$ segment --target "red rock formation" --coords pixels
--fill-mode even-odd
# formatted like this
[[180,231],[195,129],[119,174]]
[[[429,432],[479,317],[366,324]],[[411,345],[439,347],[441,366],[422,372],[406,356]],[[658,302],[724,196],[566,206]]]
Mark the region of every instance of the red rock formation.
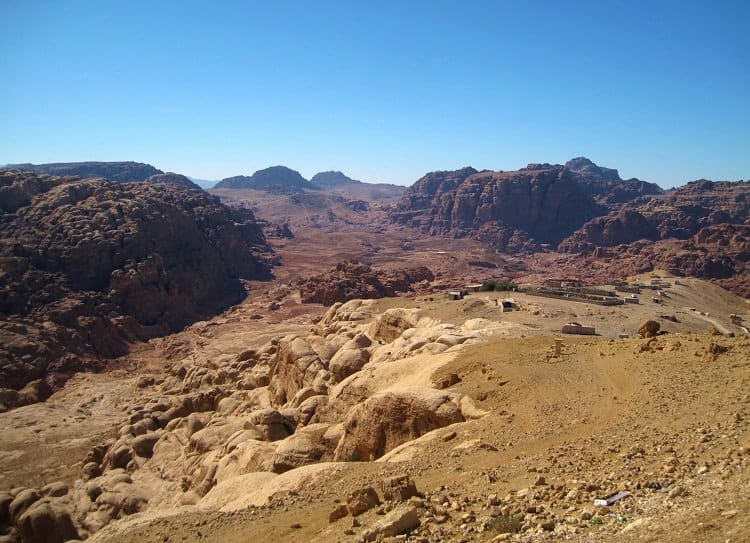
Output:
[[555,245],[591,218],[603,213],[604,209],[583,192],[577,182],[578,177],[564,167],[545,164],[531,166],[515,172],[477,172],[470,167],[454,172],[433,172],[423,177],[410,188],[392,216],[395,222],[416,227],[426,233],[437,235],[452,235],[456,237],[472,237],[486,242],[495,249],[509,251],[538,250],[542,244]]
[[357,261],[351,260],[340,263],[334,268],[323,274],[300,280],[297,284],[303,303],[320,303],[327,306],[339,302],[344,302],[355,298],[372,299],[395,296],[398,291],[404,292],[413,290],[413,284],[424,281],[432,281],[434,277],[430,270],[425,267],[410,268],[387,272],[374,271],[371,267]]
[[0,244],[0,387],[19,388],[31,380],[46,376],[54,385],[71,373],[94,364],[97,359],[125,354],[128,342],[177,330],[190,322],[239,300],[244,292],[239,279],[268,276],[268,268],[259,256],[268,249],[261,231],[249,210],[234,212],[203,191],[167,183],[114,183],[99,179],[58,178],[4,170],[0,174],[0,194],[4,195],[0,223],[3,234]]

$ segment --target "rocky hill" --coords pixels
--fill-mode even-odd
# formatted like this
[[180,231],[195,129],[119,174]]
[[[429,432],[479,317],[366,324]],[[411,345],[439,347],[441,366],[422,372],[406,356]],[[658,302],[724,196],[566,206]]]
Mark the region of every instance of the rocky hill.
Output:
[[471,237],[484,241],[496,249],[507,251],[537,251],[542,244],[556,245],[588,220],[604,213],[605,209],[584,192],[578,183],[579,177],[565,167],[543,164],[529,166],[519,171],[509,172],[477,171],[470,167],[450,172],[433,172],[426,175],[409,188],[392,216],[394,222],[411,226],[431,235],[451,235],[457,237]]
[[9,165],[12,169],[48,174],[58,176],[76,176],[84,178],[91,177],[99,177],[118,182],[143,181],[147,178],[164,172],[148,164],[129,161],[125,162],[100,162],[90,161],[84,162],[37,164],[21,164]]
[[0,173],[0,311],[0,389],[18,389],[30,381],[45,378],[50,384],[57,385],[73,372],[98,364],[100,358],[125,354],[128,342],[174,331],[204,315],[211,314],[240,299],[244,291],[239,279],[261,278],[270,275],[261,253],[268,250],[262,233],[250,210],[233,211],[205,192],[167,182],[137,183],[115,183],[102,179],[64,178],[3,169]]
[[274,166],[268,168],[256,171],[252,176],[245,176],[241,175],[223,179],[212,188],[217,189],[252,189],[269,191],[274,192],[298,192],[307,189],[316,189],[317,187],[313,185],[308,181],[298,172],[284,166]]

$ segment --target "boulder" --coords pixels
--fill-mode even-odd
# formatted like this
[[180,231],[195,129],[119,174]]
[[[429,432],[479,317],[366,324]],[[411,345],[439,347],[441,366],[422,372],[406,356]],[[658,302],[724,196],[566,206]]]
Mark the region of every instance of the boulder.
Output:
[[308,343],[304,339],[297,336],[287,336],[279,342],[277,353],[271,366],[269,392],[273,405],[282,405],[291,400],[299,390],[305,387],[312,386],[319,372],[326,369],[326,364]]
[[369,327],[368,331],[368,335],[374,339],[386,343],[391,342],[400,336],[405,331],[418,325],[420,314],[419,309],[393,308],[385,311],[376,317]]
[[660,329],[660,325],[657,321],[649,320],[641,324],[638,330],[638,334],[643,338],[655,337],[658,333]]
[[396,536],[409,533],[420,525],[418,512],[415,507],[407,505],[402,505],[392,510],[372,526],[363,532],[362,537],[363,541],[374,541],[379,538]]
[[370,357],[369,351],[362,349],[349,349],[345,346],[336,353],[329,363],[329,370],[332,374],[334,378],[334,382],[339,382],[351,375],[361,370],[364,365],[369,361]]
[[69,490],[68,485],[60,481],[56,481],[46,485],[40,489],[40,494],[43,496],[56,497],[60,497],[68,494]]
[[144,434],[137,437],[132,441],[132,448],[136,455],[148,458],[152,456],[154,447],[157,441],[163,436],[164,432],[162,431],[157,431]]
[[381,482],[381,486],[384,500],[389,501],[404,501],[414,496],[419,495],[414,481],[407,475],[401,475],[388,478]]
[[372,487],[363,487],[352,492],[348,497],[346,506],[349,513],[354,517],[358,516],[381,503],[376,492]]
[[344,434],[336,448],[334,458],[339,461],[370,461],[378,458],[395,447],[420,436],[429,431],[451,424],[465,421],[459,406],[459,398],[453,395],[425,387],[413,387],[404,389],[379,392],[351,409],[344,422]]
[[17,494],[10,503],[8,507],[8,518],[12,524],[16,524],[19,517],[35,502],[41,498],[35,489],[24,489]]
[[291,436],[281,442],[273,455],[273,472],[280,473],[306,465],[319,462],[327,455],[331,457],[336,443],[327,443],[324,437],[329,428],[329,424],[312,424],[301,429]]
[[235,421],[228,421],[223,424],[219,424],[211,425],[195,433],[191,436],[189,441],[191,450],[200,453],[204,453],[222,446],[233,434],[239,430],[243,429],[243,423],[239,420]]
[[79,535],[72,520],[69,512],[60,506],[41,500],[25,511],[17,520],[16,525],[20,533],[22,541],[26,543],[61,543],[73,539],[78,539]]
[[217,482],[221,482],[236,476],[256,472],[274,472],[273,459],[277,444],[253,439],[249,439],[238,444],[232,451],[221,458],[218,463],[215,476]]

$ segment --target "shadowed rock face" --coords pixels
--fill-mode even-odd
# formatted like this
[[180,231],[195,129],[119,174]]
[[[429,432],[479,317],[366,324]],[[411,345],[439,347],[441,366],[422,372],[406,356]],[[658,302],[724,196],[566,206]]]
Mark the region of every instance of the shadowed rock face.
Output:
[[240,299],[244,291],[239,279],[264,278],[270,274],[261,254],[268,250],[262,233],[249,210],[233,211],[203,191],[170,183],[114,183],[101,179],[60,178],[8,170],[0,172],[0,230],[0,366],[0,388],[19,388],[32,379],[47,377],[53,382],[94,363],[97,358],[115,356],[126,353],[127,342],[175,331],[201,316],[215,312]]
[[133,162],[75,162],[73,163],[26,164],[11,165],[14,169],[32,172],[43,173],[59,176],[99,177],[118,182],[143,181],[150,177],[164,172],[148,164]]
[[395,222],[416,227],[426,233],[437,235],[449,234],[458,237],[472,237],[486,242],[496,249],[512,251],[535,250],[542,244],[556,244],[591,218],[603,213],[604,209],[583,192],[577,183],[577,176],[561,166],[536,165],[514,172],[477,172],[472,167],[452,172],[436,172],[428,174],[416,182],[399,204],[393,218]]

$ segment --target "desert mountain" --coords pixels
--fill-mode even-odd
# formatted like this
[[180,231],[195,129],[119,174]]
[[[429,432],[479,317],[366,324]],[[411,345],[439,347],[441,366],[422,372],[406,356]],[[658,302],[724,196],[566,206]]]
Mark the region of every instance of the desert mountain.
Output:
[[9,165],[8,167],[18,170],[49,174],[59,176],[77,176],[82,178],[97,177],[119,182],[142,181],[151,176],[165,173],[149,164],[134,162],[99,162],[91,161],[87,162],[36,164],[21,164]]
[[578,176],[564,167],[538,163],[514,172],[477,171],[470,167],[450,172],[433,172],[426,175],[409,188],[392,216],[395,222],[417,228],[424,233],[476,238],[489,244],[495,249],[507,251],[535,251],[543,244],[555,245],[590,219],[603,213],[605,209],[584,192],[578,182]]
[[[746,302],[700,280],[677,281],[660,274],[632,281],[658,280],[671,293],[662,306],[648,303],[608,307],[516,293],[516,309],[503,311],[504,293],[476,293],[456,302],[432,295],[337,303],[327,308],[285,298],[284,318],[256,311],[269,300],[261,293],[218,318],[196,323],[178,334],[155,341],[121,361],[127,369],[79,375],[45,402],[0,414],[2,469],[0,501],[7,540],[58,542],[74,538],[106,543],[334,541],[588,541],[745,541],[748,455],[747,356],[750,349],[742,326],[729,316],[747,309]],[[584,317],[602,336],[559,336],[561,324]],[[628,494],[610,506],[596,506],[594,501],[624,490]],[[623,330],[636,337],[618,338]]]
[[239,279],[268,277],[269,271],[260,254],[269,250],[250,210],[231,210],[203,191],[173,183],[174,178],[164,173],[162,181],[147,183],[115,183],[102,179],[80,179],[2,169],[0,173],[0,227],[6,234],[0,241],[0,388],[16,389],[35,379],[45,378],[52,384],[58,384],[73,372],[96,362],[97,358],[123,355],[127,350],[127,342],[175,331],[204,315],[208,315],[240,300],[244,292]]
[[215,189],[253,189],[270,191],[275,192],[298,192],[307,189],[317,189],[298,172],[284,166],[274,166],[257,171],[251,176],[244,176],[240,175],[223,179],[214,186]]
[[334,186],[350,184],[361,184],[362,182],[351,178],[339,171],[326,171],[324,172],[320,172],[314,175],[310,180],[311,183],[317,185],[325,187],[328,186]]

